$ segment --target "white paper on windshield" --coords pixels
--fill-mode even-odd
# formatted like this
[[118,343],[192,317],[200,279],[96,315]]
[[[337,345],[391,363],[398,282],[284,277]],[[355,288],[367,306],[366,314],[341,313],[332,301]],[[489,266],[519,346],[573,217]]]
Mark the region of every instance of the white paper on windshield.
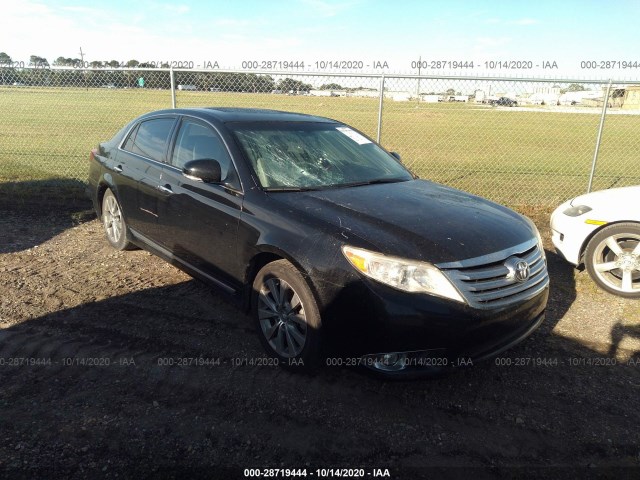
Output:
[[360,145],[371,143],[367,138],[355,131],[347,127],[337,127],[336,129],[345,135],[353,140]]

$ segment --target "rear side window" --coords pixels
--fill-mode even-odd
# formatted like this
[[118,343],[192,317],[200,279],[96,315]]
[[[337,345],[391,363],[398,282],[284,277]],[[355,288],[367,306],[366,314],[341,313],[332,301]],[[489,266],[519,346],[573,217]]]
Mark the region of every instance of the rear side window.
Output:
[[127,139],[123,147],[123,149],[128,151],[132,151],[133,146],[136,135],[140,125],[136,125],[132,130]]
[[175,122],[175,118],[159,118],[141,122],[132,132],[122,148],[128,151],[161,162],[165,161],[165,151],[167,142]]

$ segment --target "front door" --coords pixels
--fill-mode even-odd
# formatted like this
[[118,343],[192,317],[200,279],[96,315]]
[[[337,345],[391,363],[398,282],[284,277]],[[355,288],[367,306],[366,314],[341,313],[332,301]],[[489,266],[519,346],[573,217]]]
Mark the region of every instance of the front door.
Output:
[[[170,248],[179,259],[209,275],[228,284],[236,284],[241,277],[241,267],[238,261],[236,243],[243,198],[236,171],[224,142],[211,126],[193,119],[184,118],[175,137],[175,145],[171,154],[170,164],[166,167],[161,186],[172,193],[165,197],[161,206],[160,221],[165,225],[171,244]],[[198,159],[215,159],[221,164],[223,184],[207,184],[181,174],[185,162]]]

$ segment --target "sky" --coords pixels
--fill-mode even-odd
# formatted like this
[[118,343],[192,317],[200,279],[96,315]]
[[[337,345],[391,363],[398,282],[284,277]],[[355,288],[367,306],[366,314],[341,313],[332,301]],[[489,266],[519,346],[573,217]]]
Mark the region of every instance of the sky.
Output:
[[[243,0],[238,1],[126,0],[99,1],[77,0],[15,0],[3,4],[0,20],[0,52],[5,52],[15,61],[28,62],[31,55],[44,56],[51,64],[58,56],[79,58],[81,47],[86,61],[103,60],[154,62],[193,62],[193,66],[241,69],[244,62],[283,61],[304,63],[304,71],[336,71],[331,62],[352,61],[358,72],[418,73],[416,62],[420,57],[424,62],[421,74],[445,74],[595,79],[606,78],[637,80],[640,76],[640,41],[637,20],[640,16],[640,3],[636,0],[599,1],[593,0],[567,1],[471,0],[428,1],[410,0]],[[474,68],[453,69],[448,62],[474,62]],[[606,62],[637,62],[637,68],[618,68],[619,64],[599,64]]]

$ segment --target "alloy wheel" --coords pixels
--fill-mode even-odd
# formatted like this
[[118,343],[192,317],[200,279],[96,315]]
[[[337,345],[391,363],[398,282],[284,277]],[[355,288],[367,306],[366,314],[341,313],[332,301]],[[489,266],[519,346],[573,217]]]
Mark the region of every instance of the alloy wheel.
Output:
[[595,275],[604,283],[614,290],[625,293],[636,293],[640,291],[640,234],[621,233],[612,235],[601,241],[593,251],[592,260]]
[[286,358],[292,358],[298,356],[303,350],[307,336],[307,324],[304,306],[300,298],[291,285],[282,279],[271,277],[264,280],[258,295],[258,317],[262,333],[273,350],[279,355]]
[[106,233],[112,243],[117,243],[119,242],[124,229],[123,224],[122,214],[116,198],[113,196],[108,196],[106,199],[103,215],[103,221]]

